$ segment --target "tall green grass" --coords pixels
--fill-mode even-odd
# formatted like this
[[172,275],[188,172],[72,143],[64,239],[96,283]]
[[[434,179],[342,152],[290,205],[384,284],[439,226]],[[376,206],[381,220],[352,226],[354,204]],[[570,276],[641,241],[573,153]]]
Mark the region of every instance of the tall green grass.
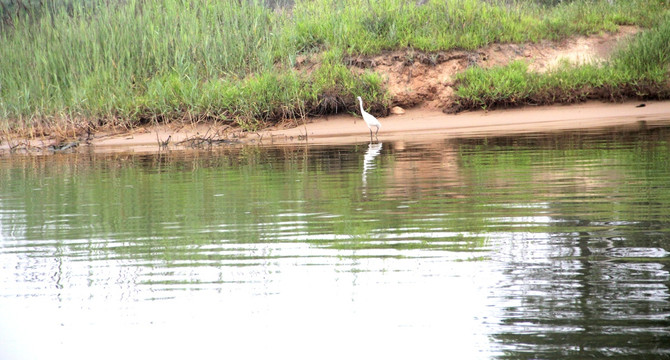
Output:
[[[26,18],[15,18],[12,31],[3,31],[0,39],[2,64],[0,75],[2,80],[3,111],[8,115],[17,115],[22,118],[48,118],[52,116],[99,116],[111,118],[131,118],[147,114],[162,115],[179,107],[187,108],[196,105],[190,101],[202,94],[201,83],[214,79],[241,79],[250,74],[266,71],[273,67],[276,59],[286,58],[290,48],[283,45],[279,36],[286,20],[259,3],[224,1],[150,1],[130,0],[113,5],[92,7],[74,6],[71,11],[47,11],[36,21]],[[163,100],[146,101],[147,97],[165,95],[160,91],[176,87],[189,93],[180,94],[187,102],[176,105]],[[152,109],[147,104],[171,105]]]
[[668,83],[670,80],[669,76],[670,72],[670,13],[667,13],[656,27],[640,34],[635,40],[626,44],[617,51],[612,58],[610,66],[614,69],[621,73],[631,81],[638,81],[656,83]]
[[[389,49],[447,50],[454,48],[474,49],[494,42],[527,42],[612,30],[619,24],[655,25],[669,4],[661,0],[585,0],[563,1],[554,6],[539,0],[432,0],[422,6],[408,0],[297,0],[293,8],[270,8],[259,0],[132,0],[116,1],[100,0],[36,1],[0,0],[3,4],[0,29],[0,128],[6,129],[81,123],[130,125],[144,122],[203,119],[233,121],[248,129],[254,129],[275,120],[338,111],[354,111],[356,95],[363,96],[373,112],[384,113],[390,102],[382,78],[376,74],[355,72],[343,65],[343,57],[353,54],[370,54]],[[298,56],[319,54],[320,64],[305,73],[295,69]],[[17,3],[32,5],[20,11]]]
[[323,94],[331,94],[340,111],[353,108],[355,95],[362,95],[379,108],[388,101],[379,76],[372,74],[356,75],[342,65],[341,53],[309,77],[292,70],[297,51],[287,29],[292,17],[253,1],[152,1],[130,0],[112,5],[88,6],[76,5],[67,11],[40,11],[41,17],[16,16],[0,35],[0,80],[0,116],[5,122],[4,127],[18,127],[93,119],[97,122],[128,123],[182,119],[231,119],[248,129],[254,129],[266,122],[286,117],[295,118],[323,111]]
[[557,6],[548,6],[537,0],[433,0],[420,5],[408,0],[315,0],[299,2],[294,11],[296,41],[300,49],[341,48],[349,53],[370,54],[384,50],[410,47],[419,50],[428,51],[445,50],[454,48],[474,49],[496,42],[534,42],[544,39],[558,40],[576,34],[587,34],[616,30],[618,25],[631,24],[649,26],[657,22],[658,14],[668,7],[668,2],[661,0],[624,0],[620,1],[596,0],[561,1]]

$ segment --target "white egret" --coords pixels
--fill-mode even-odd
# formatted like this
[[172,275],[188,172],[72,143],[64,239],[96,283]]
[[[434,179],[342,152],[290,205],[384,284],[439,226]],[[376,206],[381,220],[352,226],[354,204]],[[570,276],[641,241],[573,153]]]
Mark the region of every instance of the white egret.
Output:
[[361,97],[359,96],[356,98],[359,100],[361,112],[362,116],[368,127],[370,131],[371,137],[371,143],[372,141],[372,128],[376,126],[375,139],[377,136],[377,134],[380,128],[382,127],[380,122],[372,115],[366,112],[363,107],[363,103]]

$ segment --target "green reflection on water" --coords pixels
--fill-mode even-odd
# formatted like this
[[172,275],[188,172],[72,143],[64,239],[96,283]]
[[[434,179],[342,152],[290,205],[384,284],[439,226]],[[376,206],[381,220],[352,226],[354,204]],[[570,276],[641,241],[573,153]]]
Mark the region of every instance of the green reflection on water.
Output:
[[[271,258],[271,254],[245,254],[231,250],[224,253],[194,251],[194,247],[225,243],[238,244],[285,242],[300,242],[336,250],[386,249],[399,251],[418,250],[485,251],[487,234],[499,232],[539,233],[573,231],[577,221],[580,232],[610,231],[618,221],[643,232],[638,242],[650,246],[646,231],[652,228],[667,235],[666,215],[670,209],[668,182],[670,159],[665,132],[620,135],[615,141],[569,135],[554,137],[505,138],[447,141],[401,149],[389,143],[361,182],[365,146],[330,148],[308,147],[250,147],[206,153],[173,153],[154,155],[97,155],[85,154],[4,158],[1,165],[3,208],[18,211],[18,216],[5,216],[3,226],[19,232],[26,241],[55,241],[57,246],[66,246],[70,255],[160,259],[170,263],[192,259],[194,264],[242,257],[246,259]],[[667,241],[655,236],[655,245],[667,248]],[[634,231],[625,239],[636,242]]]

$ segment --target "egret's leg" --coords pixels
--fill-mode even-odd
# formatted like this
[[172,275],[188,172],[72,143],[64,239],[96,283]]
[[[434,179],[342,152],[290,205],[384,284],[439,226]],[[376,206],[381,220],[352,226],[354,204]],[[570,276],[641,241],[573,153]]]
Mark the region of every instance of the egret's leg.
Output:
[[377,136],[379,129],[379,127],[376,127],[375,137],[377,140],[378,142],[378,137]]

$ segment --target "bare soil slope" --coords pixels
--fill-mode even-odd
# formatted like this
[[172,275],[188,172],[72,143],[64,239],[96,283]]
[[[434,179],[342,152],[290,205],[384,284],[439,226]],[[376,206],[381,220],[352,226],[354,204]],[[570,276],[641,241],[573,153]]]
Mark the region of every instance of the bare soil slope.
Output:
[[514,60],[523,59],[529,62],[529,68],[534,71],[545,72],[562,61],[577,63],[592,61],[602,61],[607,58],[620,40],[638,32],[638,27],[622,26],[617,33],[605,33],[600,35],[575,37],[559,42],[546,41],[534,44],[495,44],[476,51],[452,51],[427,54],[413,51],[396,51],[369,57],[355,57],[348,59],[349,64],[361,70],[368,69],[384,75],[393,98],[393,105],[408,108],[420,105],[429,109],[446,109],[451,105],[453,93],[453,77],[470,66],[477,65],[485,68],[507,64]]

